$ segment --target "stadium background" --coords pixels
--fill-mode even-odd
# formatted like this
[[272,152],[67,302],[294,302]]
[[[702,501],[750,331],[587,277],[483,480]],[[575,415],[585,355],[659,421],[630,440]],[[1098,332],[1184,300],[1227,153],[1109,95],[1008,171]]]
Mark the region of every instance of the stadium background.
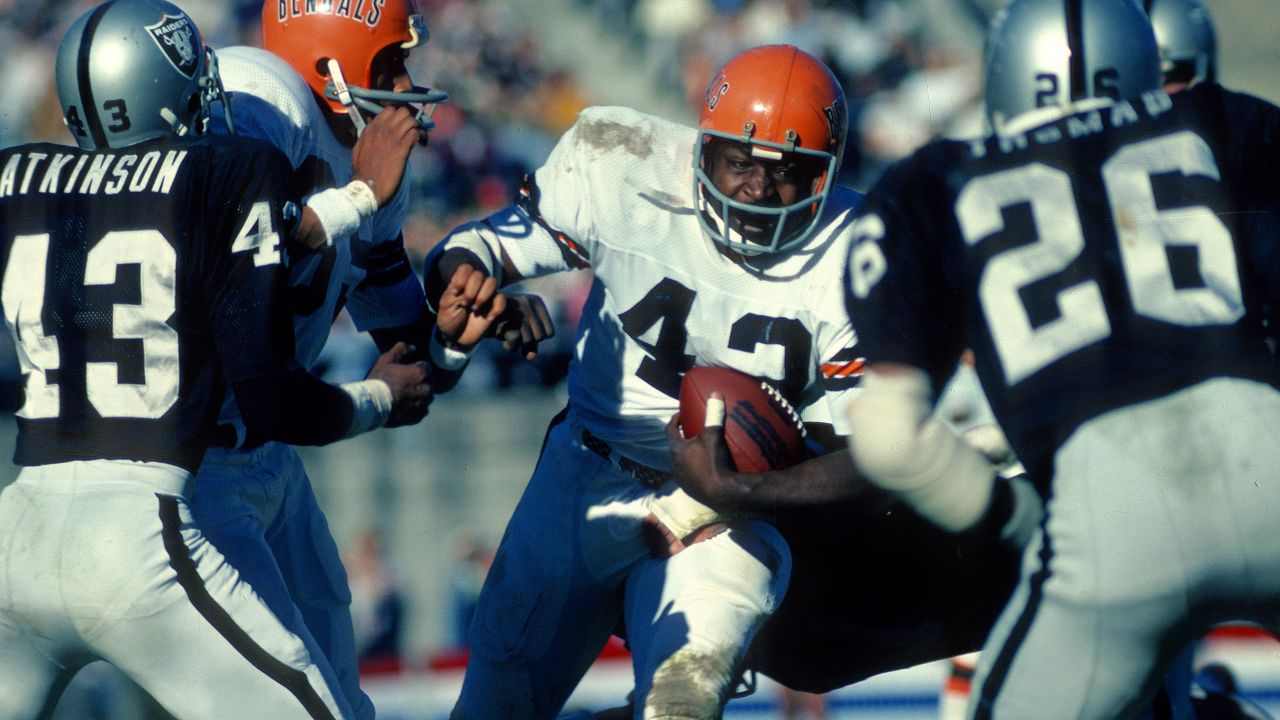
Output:
[[[936,134],[966,135],[981,128],[978,97],[982,23],[999,0],[417,0],[430,28],[430,42],[410,58],[414,80],[450,91],[452,102],[439,108],[429,147],[415,151],[409,177],[416,203],[404,233],[412,255],[418,260],[452,225],[508,203],[523,172],[537,166],[586,104],[622,104],[692,123],[705,82],[718,64],[738,49],[766,42],[791,42],[822,56],[839,73],[851,105],[850,141],[842,181],[864,190],[882,167]],[[459,389],[435,401],[427,420],[415,427],[380,432],[302,453],[335,536],[350,560],[358,633],[374,644],[367,658],[369,688],[385,717],[442,718],[456,688],[466,602],[476,589],[485,554],[495,544],[533,466],[546,424],[565,402],[561,383],[577,314],[589,277],[573,274],[529,287],[547,297],[559,321],[559,335],[532,365],[493,352],[478,354]],[[51,70],[57,42],[70,21],[93,3],[51,0],[31,4],[0,0],[0,143],[7,145],[38,139],[68,141],[59,117]],[[1280,102],[1280,5],[1273,0],[1205,0],[1217,23],[1223,84]],[[932,667],[832,701],[834,717],[931,717],[940,673]],[[77,679],[58,712],[64,718],[164,717],[106,668],[97,666]],[[258,2],[190,0],[180,4],[196,19],[210,45],[258,44]],[[1245,666],[1241,679],[1262,700],[1280,698],[1280,648],[1267,641],[1228,638],[1214,647]],[[371,343],[340,317],[324,354],[325,372],[333,381],[359,377],[374,358]],[[10,452],[19,380],[9,338],[2,336],[0,352],[1,447]],[[602,662],[582,695],[587,703],[620,700],[626,689],[625,662]],[[752,700],[731,704],[730,716],[775,717],[772,693],[762,691]],[[372,608],[392,589],[399,624],[378,638]],[[0,463],[0,486],[17,471]]]

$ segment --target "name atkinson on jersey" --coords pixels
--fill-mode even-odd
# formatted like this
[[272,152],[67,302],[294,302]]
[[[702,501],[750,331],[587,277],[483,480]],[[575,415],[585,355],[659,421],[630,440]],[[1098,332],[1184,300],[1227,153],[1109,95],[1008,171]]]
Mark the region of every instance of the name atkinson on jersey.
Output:
[[[1041,125],[1027,132],[1003,136],[997,135],[997,147],[1001,153],[1013,153],[1027,148],[1032,144],[1043,146],[1050,145],[1067,138],[1078,138],[1100,133],[1107,128],[1117,128],[1132,124],[1145,118],[1155,118],[1169,111],[1173,105],[1171,97],[1161,90],[1146,92],[1135,99],[1118,101],[1088,112],[1074,114],[1060,120]],[[985,157],[989,150],[986,139],[976,139],[969,142],[972,157],[979,158]]]
[[382,16],[382,9],[386,0],[278,0],[278,21],[283,22],[291,17],[314,14],[330,14],[345,17],[352,20],[364,23],[370,27],[376,27]]
[[53,193],[92,195],[114,195],[124,191],[168,194],[188,151],[184,150],[157,150],[142,154],[70,154],[29,151],[11,155],[0,172],[0,198],[34,193],[49,194]]

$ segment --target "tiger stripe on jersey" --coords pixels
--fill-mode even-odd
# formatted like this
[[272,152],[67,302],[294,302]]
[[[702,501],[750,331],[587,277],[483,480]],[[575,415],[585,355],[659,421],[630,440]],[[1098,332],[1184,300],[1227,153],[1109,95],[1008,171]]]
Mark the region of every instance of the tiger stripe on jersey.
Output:
[[866,362],[864,357],[859,356],[855,347],[848,347],[836,353],[832,358],[821,365],[821,384],[827,391],[839,391],[855,387],[860,383]]
[[590,268],[590,256],[586,249],[568,235],[556,229],[546,222],[539,209],[541,194],[533,174],[527,174],[517,197],[517,205],[527,212],[532,220],[546,230],[555,242],[567,264],[576,269]]

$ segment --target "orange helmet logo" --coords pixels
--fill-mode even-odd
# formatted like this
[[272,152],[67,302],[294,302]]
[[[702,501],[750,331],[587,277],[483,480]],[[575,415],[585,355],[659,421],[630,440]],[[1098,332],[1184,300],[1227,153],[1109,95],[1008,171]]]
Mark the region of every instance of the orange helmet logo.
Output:
[[729,85],[725,80],[723,74],[720,74],[708,87],[705,97],[707,111],[714,111],[719,103],[720,99],[729,91]]

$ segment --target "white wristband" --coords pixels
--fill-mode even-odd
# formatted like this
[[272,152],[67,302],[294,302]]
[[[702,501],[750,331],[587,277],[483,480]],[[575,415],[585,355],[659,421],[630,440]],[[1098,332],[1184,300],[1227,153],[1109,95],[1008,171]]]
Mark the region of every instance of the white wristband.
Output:
[[332,245],[335,240],[345,239],[355,233],[363,221],[373,216],[377,209],[377,199],[371,187],[362,180],[353,180],[344,186],[325,190],[311,195],[306,201],[306,206],[312,209],[325,231],[327,244]]
[[437,367],[446,371],[456,371],[461,369],[466,365],[474,351],[476,346],[472,346],[469,350],[460,350],[456,348],[446,347],[441,339],[439,331],[432,331],[429,346],[429,353],[433,363]]
[[678,489],[668,494],[655,496],[651,502],[649,509],[677,538],[682,540],[697,530],[713,523],[727,520],[727,517],[690,496],[682,489]]
[[385,424],[392,410],[393,400],[390,388],[385,381],[374,379],[368,379],[357,382],[345,383],[339,386],[351,398],[353,405],[353,418],[346,437],[351,437],[379,427]]

